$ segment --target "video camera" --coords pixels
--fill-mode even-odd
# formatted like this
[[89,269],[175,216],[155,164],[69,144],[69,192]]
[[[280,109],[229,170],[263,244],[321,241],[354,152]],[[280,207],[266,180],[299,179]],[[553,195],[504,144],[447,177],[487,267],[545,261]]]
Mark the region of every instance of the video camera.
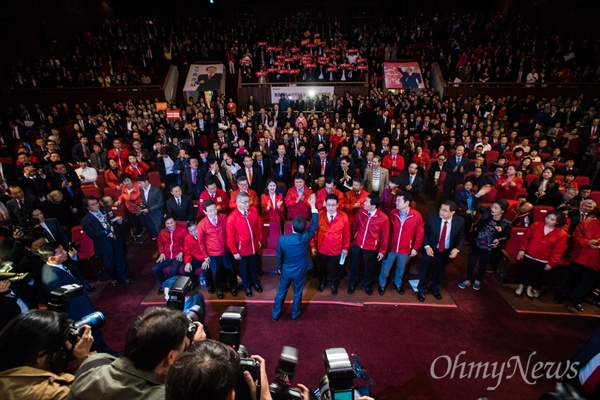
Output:
[[248,371],[251,374],[254,381],[258,381],[260,387],[260,366],[258,362],[250,357],[248,349],[244,346],[240,344],[241,327],[245,314],[245,307],[230,306],[225,310],[220,319],[220,323],[221,327],[219,340],[223,343],[232,347],[237,352],[240,357],[240,375],[235,389],[236,397],[242,400],[247,400],[251,398],[249,388],[243,376],[244,371]]
[[182,311],[190,322],[188,327],[187,336],[191,342],[193,340],[198,327],[193,322],[200,322],[204,325],[205,310],[203,297],[198,293],[188,296],[192,286],[192,279],[186,276],[177,276],[175,281],[170,287],[168,291],[168,297],[166,307]]
[[0,235],[5,236],[11,237],[15,231],[19,231],[25,233],[32,232],[30,231],[40,230],[38,226],[39,224],[39,219],[29,217],[24,214],[22,220],[11,219],[4,221],[0,223]]

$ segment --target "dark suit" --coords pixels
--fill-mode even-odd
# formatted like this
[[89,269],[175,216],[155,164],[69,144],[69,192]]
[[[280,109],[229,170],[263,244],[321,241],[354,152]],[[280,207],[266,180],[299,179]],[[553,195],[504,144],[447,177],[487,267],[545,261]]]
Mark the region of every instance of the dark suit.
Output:
[[191,168],[184,171],[182,178],[182,188],[183,192],[191,197],[196,200],[199,198],[200,193],[205,190],[204,181],[204,176],[201,169],[196,170],[196,184],[193,178]]
[[[81,143],[78,143],[73,146],[72,151],[72,157],[73,161],[78,161],[86,158],[84,154],[87,154],[87,158],[89,158],[91,154],[91,151],[88,146]],[[85,152],[84,150],[84,146],[87,148]]]
[[277,162],[280,155],[276,154],[273,159],[272,165],[272,178],[278,182],[282,182],[289,183],[291,180],[291,161],[288,155],[283,155],[283,162],[281,165]]
[[[111,280],[128,281],[128,271],[124,248],[124,241],[122,236],[120,227],[116,226],[110,221],[111,217],[104,213],[109,229],[105,229],[99,219],[94,215],[88,212],[82,219],[81,223],[84,231],[94,242],[94,250],[97,255],[102,257],[104,266]],[[110,236],[112,232],[109,227],[112,226],[114,231],[114,237]]]
[[167,200],[166,204],[167,210],[167,215],[174,215],[178,221],[193,221],[195,214],[195,209],[192,200],[190,196],[184,194],[181,198],[181,204],[177,205],[177,200],[173,197]]
[[[439,293],[439,286],[444,276],[445,269],[450,260],[449,256],[452,249],[461,249],[464,239],[464,219],[454,214],[451,220],[451,230],[445,234],[450,236],[450,246],[442,252],[439,251],[438,246],[440,239],[442,228],[442,220],[437,212],[429,215],[429,217],[425,225],[422,258],[423,257],[418,290],[421,295],[424,295],[428,278],[428,271],[431,267],[432,280],[431,289],[434,295]],[[430,246],[434,253],[433,257],[428,256],[425,247]]]
[[312,213],[311,224],[308,230],[301,233],[293,233],[281,236],[279,239],[277,249],[277,261],[278,269],[281,273],[281,277],[272,312],[272,318],[277,319],[280,315],[283,302],[288,291],[291,285],[294,284],[294,297],[292,309],[292,319],[298,318],[301,312],[300,308],[303,290],[306,280],[306,272],[312,268],[312,261],[308,252],[309,244],[315,233],[318,227],[318,213]]
[[258,160],[254,160],[254,167],[260,171],[261,181],[265,184],[267,179],[270,178],[271,174],[271,163],[267,160],[269,159],[262,158],[264,159],[259,162]]
[[[443,190],[445,198],[451,199],[456,187],[459,185],[464,183],[464,175],[468,172],[469,160],[465,153],[460,159],[460,163],[461,164],[457,165],[457,156],[449,156],[445,162],[443,170],[447,173],[446,178],[444,184]],[[454,171],[454,167],[458,167],[456,171]],[[460,171],[462,166],[462,172]]]
[[63,248],[68,249],[69,240],[59,220],[55,218],[45,218],[44,223],[46,227],[40,226],[45,238],[49,241],[55,241],[61,244]]
[[[64,267],[53,266],[47,263],[42,267],[41,274],[41,279],[43,290],[47,297],[53,291],[62,286],[71,284],[86,285],[82,281],[76,278],[74,274],[63,269]],[[68,317],[74,321],[79,321],[84,317],[96,311],[91,301],[86,294],[81,295],[68,301],[67,310]],[[100,330],[92,331],[94,338],[94,343],[91,350],[102,352],[110,351],[110,349],[104,341]]]
[[[256,167],[252,167],[252,182],[249,187],[253,190],[260,196],[264,191],[264,183],[261,177],[261,171]],[[238,178],[243,176],[247,178],[247,172],[245,166],[243,166],[242,169],[237,172],[237,176]]]
[[27,194],[26,193],[23,200],[23,206],[21,207],[14,198],[11,199],[6,202],[6,206],[9,212],[10,218],[17,220],[25,219],[30,217],[33,210],[39,204],[39,200],[34,196]]
[[[208,74],[202,74],[198,76],[198,91],[219,91],[221,87],[222,75],[221,73],[214,73],[209,80]],[[199,81],[204,81],[203,85]]]
[[144,190],[140,188],[140,191],[142,199],[142,203],[147,207],[148,211],[144,216],[144,223],[149,230],[152,237],[157,237],[159,233],[162,229],[164,224],[163,221],[165,205],[164,199],[161,189],[151,185],[149,189],[147,200],[145,197]]
[[423,191],[423,187],[424,181],[422,177],[418,174],[416,174],[411,185],[411,189],[406,191],[406,186],[410,184],[410,177],[408,171],[402,171],[400,175],[400,190],[406,192],[410,192],[413,196]]
[[214,179],[216,186],[226,192],[229,192],[232,188],[231,189],[231,184],[229,180],[225,171],[219,169],[218,173],[221,177],[224,183],[225,183],[225,187],[222,185],[220,180],[216,177],[209,171],[205,173],[204,178],[204,184],[206,184],[206,180],[207,178],[212,176]]
[[[321,159],[317,156],[313,158],[312,167],[312,174],[313,178],[317,179],[318,177],[322,176],[321,171]],[[325,172],[323,176],[328,177],[332,176],[334,168],[334,162],[328,155],[325,161]]]

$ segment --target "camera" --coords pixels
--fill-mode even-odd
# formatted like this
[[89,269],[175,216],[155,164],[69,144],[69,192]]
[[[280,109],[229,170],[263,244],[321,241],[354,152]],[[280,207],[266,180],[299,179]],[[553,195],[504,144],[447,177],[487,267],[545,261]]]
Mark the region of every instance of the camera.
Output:
[[249,388],[244,379],[243,375],[244,371],[248,371],[252,376],[253,380],[260,384],[260,366],[258,362],[250,357],[248,349],[244,346],[240,344],[241,327],[245,314],[245,307],[230,306],[225,310],[220,319],[220,323],[221,327],[219,340],[223,343],[232,347],[237,352],[240,357],[240,373],[235,391],[236,397],[242,400],[247,400],[251,398]]
[[319,386],[320,400],[354,400],[360,396],[355,390],[353,383],[355,375],[353,367],[347,352],[344,348],[333,348],[324,350],[324,362],[326,371],[326,375],[321,380]]
[[289,400],[302,399],[302,394],[299,389],[291,387],[291,382],[293,378],[298,359],[298,350],[295,348],[287,346],[283,346],[278,364],[276,368],[276,375],[275,382],[270,385],[269,387],[271,395],[274,400]]
[[188,327],[187,336],[190,341],[193,341],[198,327],[193,322],[199,322],[204,323],[205,308],[204,307],[204,301],[201,295],[196,292],[192,296],[188,296],[192,286],[192,279],[186,276],[177,276],[175,280],[168,290],[168,299],[166,304],[167,308],[179,310],[187,317],[190,322]]
[[75,322],[70,326],[70,330],[69,335],[67,339],[72,345],[76,344],[83,334],[84,331],[83,326],[88,325],[94,330],[99,329],[103,327],[105,322],[105,318],[102,312],[96,311],[84,317],[79,321]]
[[61,312],[67,312],[68,303],[70,300],[78,297],[84,295],[84,289],[82,285],[74,284],[68,284],[60,287],[50,292],[48,299],[48,307],[49,309]]
[[33,231],[38,230],[39,219],[35,218],[30,218],[22,211],[22,216],[23,218],[19,220],[15,219],[11,219],[4,221],[0,224],[0,235],[5,236],[11,237],[15,231],[19,231],[25,233]]

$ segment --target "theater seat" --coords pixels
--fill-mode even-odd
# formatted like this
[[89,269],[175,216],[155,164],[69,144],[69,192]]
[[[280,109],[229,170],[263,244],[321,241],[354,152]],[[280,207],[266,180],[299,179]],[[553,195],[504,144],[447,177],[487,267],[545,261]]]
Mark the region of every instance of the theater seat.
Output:
[[501,250],[503,257],[499,262],[495,274],[496,278],[501,285],[504,281],[509,269],[513,265],[517,263],[517,259],[518,253],[524,243],[524,239],[528,228],[518,227],[513,227],[511,231],[511,235],[509,239],[505,241]]

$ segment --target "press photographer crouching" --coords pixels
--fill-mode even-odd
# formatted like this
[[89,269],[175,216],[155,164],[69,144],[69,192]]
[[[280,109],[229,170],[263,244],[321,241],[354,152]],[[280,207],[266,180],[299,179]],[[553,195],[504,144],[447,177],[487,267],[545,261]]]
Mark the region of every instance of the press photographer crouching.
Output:
[[15,317],[0,333],[0,392],[4,399],[65,399],[69,392],[70,386],[74,379],[73,375],[65,372],[70,361],[75,360],[78,365],[89,356],[91,347],[94,340],[91,334],[91,326],[84,324],[73,324],[64,314],[53,311],[33,310]]

